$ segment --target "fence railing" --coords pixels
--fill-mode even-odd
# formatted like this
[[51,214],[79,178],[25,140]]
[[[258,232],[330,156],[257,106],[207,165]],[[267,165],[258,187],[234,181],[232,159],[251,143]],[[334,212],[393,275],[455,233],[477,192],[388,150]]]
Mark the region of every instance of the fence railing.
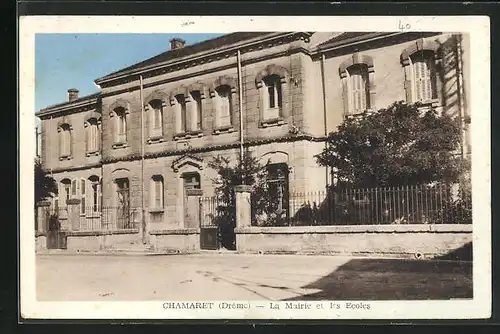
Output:
[[97,208],[90,206],[79,209],[78,215],[74,215],[76,222],[72,221],[73,217],[69,215],[67,207],[51,208],[46,211],[42,226],[45,226],[44,230],[53,230],[58,229],[67,230],[71,229],[81,231],[108,230],[121,230],[138,228],[140,224],[141,212],[140,208],[104,207]]
[[289,198],[289,206],[286,212],[280,215],[274,215],[278,218],[265,221],[263,225],[275,226],[314,225],[365,225],[388,224],[437,224],[472,223],[472,206],[470,193],[457,186],[438,184],[433,186],[421,185],[381,188],[359,189],[342,189],[305,193],[290,193]]
[[210,226],[217,225],[220,223],[218,219],[222,219],[227,216],[225,213],[229,209],[226,204],[223,203],[219,198],[215,197],[200,197],[200,208],[201,222],[201,226]]

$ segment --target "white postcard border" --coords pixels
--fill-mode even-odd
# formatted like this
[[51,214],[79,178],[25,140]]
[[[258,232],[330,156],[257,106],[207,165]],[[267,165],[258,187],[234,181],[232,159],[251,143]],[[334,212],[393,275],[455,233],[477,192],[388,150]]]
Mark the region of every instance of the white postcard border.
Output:
[[[215,319],[454,319],[487,318],[491,313],[491,278],[490,117],[490,25],[489,17],[471,16],[373,16],[311,17],[303,16],[273,17],[227,16],[223,17],[177,16],[166,18],[162,16],[26,16],[20,18],[19,25],[19,104],[20,210],[20,281],[21,315],[27,319],[190,319],[198,318]],[[470,70],[471,88],[471,105],[473,110],[472,139],[473,237],[473,300],[425,301],[363,301],[370,305],[370,309],[351,310],[344,307],[338,310],[327,308],[329,302],[311,301],[312,310],[286,310],[283,302],[275,302],[283,306],[278,311],[256,307],[270,303],[261,301],[248,302],[251,309],[220,309],[218,300],[212,309],[197,310],[181,309],[163,309],[163,301],[147,302],[40,302],[36,300],[35,243],[33,208],[33,160],[35,156],[34,77],[34,39],[36,33],[223,33],[237,31],[295,31],[298,26],[304,31],[435,31],[464,32],[470,33],[471,62],[475,67]],[[333,301],[344,304],[348,301]]]

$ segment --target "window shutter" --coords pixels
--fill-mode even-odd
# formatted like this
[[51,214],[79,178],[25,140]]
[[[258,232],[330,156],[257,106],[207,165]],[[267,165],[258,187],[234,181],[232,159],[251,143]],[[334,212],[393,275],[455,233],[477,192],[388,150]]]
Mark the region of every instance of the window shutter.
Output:
[[74,196],[76,196],[77,192],[77,184],[76,180],[72,180],[71,183],[71,194]]
[[161,180],[156,180],[155,183],[155,203],[157,208],[160,208],[161,206]]
[[81,181],[81,194],[84,195],[86,194],[86,180],[82,178]]
[[344,108],[344,113],[347,114],[349,113],[349,100],[348,83],[347,78],[343,78],[342,81],[342,96]]

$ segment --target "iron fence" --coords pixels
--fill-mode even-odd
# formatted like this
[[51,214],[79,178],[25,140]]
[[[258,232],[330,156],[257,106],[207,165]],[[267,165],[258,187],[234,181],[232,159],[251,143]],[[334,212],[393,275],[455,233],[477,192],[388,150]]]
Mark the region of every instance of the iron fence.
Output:
[[316,225],[363,225],[386,224],[441,224],[472,223],[472,205],[470,193],[456,185],[436,184],[438,185],[419,185],[396,187],[360,189],[332,189],[328,191],[323,191],[307,193],[290,193],[289,198],[289,205],[287,212],[281,215],[276,219],[266,221],[267,225],[273,226]]
[[55,230],[70,230],[84,231],[107,230],[121,230],[138,228],[140,224],[141,212],[141,208],[106,207],[97,208],[91,206],[87,207],[79,207],[79,214],[70,215],[67,207],[51,208],[45,211],[45,216],[42,222],[42,230],[48,231]]

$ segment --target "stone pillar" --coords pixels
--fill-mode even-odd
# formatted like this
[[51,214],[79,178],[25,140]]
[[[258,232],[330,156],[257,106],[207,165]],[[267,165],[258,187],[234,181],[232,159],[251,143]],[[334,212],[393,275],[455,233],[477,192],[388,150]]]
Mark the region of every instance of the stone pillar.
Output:
[[68,219],[68,230],[71,231],[75,231],[79,230],[80,224],[80,199],[74,198],[72,198],[67,201]]
[[186,189],[187,201],[185,211],[186,209],[186,220],[184,223],[184,228],[198,228],[200,225],[200,198],[203,194],[203,189]]
[[251,192],[251,186],[247,185],[239,185],[234,188],[236,197],[236,228],[242,228],[251,226],[251,196],[250,198]]
[[36,230],[37,231],[41,233],[47,232],[48,228],[49,221],[50,215],[50,202],[48,201],[42,201],[37,204],[37,209]]

